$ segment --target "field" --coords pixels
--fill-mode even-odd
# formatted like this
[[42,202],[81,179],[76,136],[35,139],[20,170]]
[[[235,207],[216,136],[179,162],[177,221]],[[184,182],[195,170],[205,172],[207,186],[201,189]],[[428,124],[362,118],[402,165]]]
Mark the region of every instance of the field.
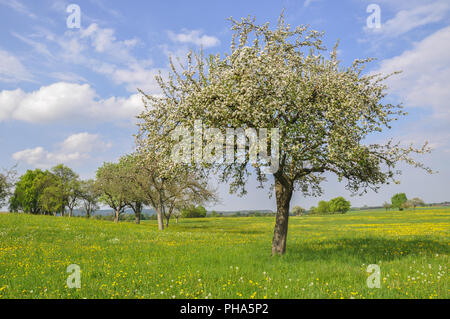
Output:
[[[0,214],[0,298],[312,298],[450,298],[448,273],[449,253],[450,209],[441,209],[398,211],[387,212],[381,211],[352,212],[344,215],[294,217],[290,219],[287,254],[282,257],[270,257],[271,242],[274,217],[257,217],[185,219],[178,224],[173,223],[163,232],[157,231],[155,221],[147,221],[140,225],[124,222],[117,224],[107,221],[18,214]],[[67,268],[71,263],[81,266],[81,289],[69,289],[66,284]],[[367,268],[368,264],[378,264],[381,270],[381,288],[368,288],[366,283],[368,276]]]

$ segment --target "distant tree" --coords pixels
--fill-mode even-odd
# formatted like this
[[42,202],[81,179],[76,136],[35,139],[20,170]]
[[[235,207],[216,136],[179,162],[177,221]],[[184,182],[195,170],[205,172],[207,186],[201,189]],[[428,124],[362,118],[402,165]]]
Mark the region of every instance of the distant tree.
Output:
[[392,207],[392,205],[385,201],[383,204],[383,208],[384,207],[386,211]]
[[206,210],[203,206],[199,206],[193,207],[195,206],[189,206],[191,207],[187,207],[181,210],[181,216],[184,218],[199,218],[206,217]]
[[101,192],[100,201],[111,207],[114,211],[114,222],[117,223],[127,204],[126,198],[128,185],[127,180],[128,176],[124,172],[121,165],[117,163],[104,163],[101,167],[97,169],[96,178],[96,188]]
[[410,201],[411,200],[407,200],[405,203],[401,204],[401,210],[405,209],[409,209],[413,207]]
[[200,204],[211,201],[215,201],[217,196],[215,191],[208,187],[207,179],[196,170],[189,170],[184,167],[180,167],[174,170],[169,174],[160,167],[162,159],[155,154],[136,153],[125,157],[134,164],[129,166],[134,168],[134,172],[128,175],[132,182],[138,197],[143,199],[146,203],[155,209],[158,222],[158,229],[164,230],[164,218],[165,220],[165,226],[168,227],[172,213],[185,207],[196,204]]
[[42,195],[46,185],[42,182],[49,173],[48,171],[43,171],[39,169],[29,170],[19,178],[15,186],[14,192],[10,198],[10,211],[22,211],[26,213],[37,214],[45,213],[42,204]]
[[52,214],[56,215],[58,212],[62,215],[61,210],[62,212],[63,203],[61,200],[61,180],[55,175],[49,171],[45,171],[43,175],[37,180],[38,189],[40,189],[39,204],[44,214]]
[[315,206],[311,206],[309,210],[309,214],[317,214],[317,208]]
[[77,177],[69,182],[68,189],[68,194],[67,207],[69,210],[69,217],[73,216],[73,211],[76,207],[80,205],[81,199],[81,182],[77,175]]
[[399,210],[403,210],[403,205],[407,202],[407,198],[405,193],[396,193],[391,199],[392,207],[398,208]]
[[214,209],[211,213],[211,217],[217,217],[218,215],[216,211]]
[[317,213],[321,214],[325,214],[330,212],[329,202],[323,200],[318,202],[317,211]]
[[141,216],[144,205],[148,205],[148,201],[144,189],[142,189],[136,181],[138,179],[142,177],[136,175],[142,174],[142,169],[141,171],[140,166],[139,157],[131,155],[127,155],[119,158],[119,164],[125,176],[124,183],[126,183],[126,187],[124,187],[125,194],[124,198],[127,206],[132,209],[135,215],[135,223],[140,225]]
[[181,216],[181,211],[177,209],[175,211],[174,209],[173,215],[175,219],[176,224],[178,224],[179,219]]
[[72,214],[72,210],[76,204],[77,195],[78,175],[73,170],[66,166],[62,164],[58,164],[51,169],[51,172],[55,175],[58,180],[58,185],[59,189],[52,193],[59,198],[60,204],[60,212],[63,217],[65,213],[65,208],[69,206],[69,201],[71,198],[76,200],[70,204],[69,218]]
[[425,202],[421,199],[417,197],[414,198],[408,201],[410,206],[414,209],[419,206],[425,206]]
[[332,213],[339,213],[343,214],[350,210],[351,205],[350,201],[345,200],[343,197],[337,197],[335,198],[330,200],[329,203],[329,211]]
[[306,210],[303,208],[299,206],[294,206],[292,209],[291,213],[295,216],[302,216],[305,212]]
[[99,209],[98,201],[99,202],[100,193],[93,179],[88,180],[80,182],[80,194],[79,192],[81,206],[86,215],[88,219],[95,211]]
[[6,199],[8,198],[11,186],[10,185],[7,180],[6,176],[4,174],[0,174],[0,207],[2,207],[5,203]]
[[14,185],[15,181],[15,178],[17,173],[14,166],[13,168],[4,170],[3,173],[0,173],[0,208],[6,204],[7,200],[12,194],[12,189]]

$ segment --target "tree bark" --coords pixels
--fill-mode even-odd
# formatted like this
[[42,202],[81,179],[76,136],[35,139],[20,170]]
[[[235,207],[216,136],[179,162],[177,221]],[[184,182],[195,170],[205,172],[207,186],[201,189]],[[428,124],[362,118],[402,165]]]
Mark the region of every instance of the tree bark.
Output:
[[162,213],[160,208],[156,210],[157,215],[158,227],[159,230],[163,230],[164,228],[163,218]]
[[167,216],[166,219],[166,229],[167,227],[168,229],[169,225],[170,216]]
[[286,246],[288,227],[289,210],[290,202],[292,196],[293,190],[293,186],[290,182],[278,175],[274,175],[275,179],[275,190],[277,207],[276,222],[274,230],[274,234],[272,244],[272,256],[277,255],[283,255],[286,250]]
[[115,210],[114,221],[116,223],[118,223],[119,219],[119,211],[117,210]]
[[135,222],[136,224],[140,224],[141,213],[140,212],[136,212],[138,213],[135,213]]

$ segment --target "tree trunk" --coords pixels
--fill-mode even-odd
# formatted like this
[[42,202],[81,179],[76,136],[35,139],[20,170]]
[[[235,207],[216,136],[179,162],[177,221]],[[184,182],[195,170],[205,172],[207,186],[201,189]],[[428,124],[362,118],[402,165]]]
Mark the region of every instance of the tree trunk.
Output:
[[178,218],[180,217],[176,216],[175,219],[176,217],[176,224],[178,224]]
[[73,208],[69,208],[69,217],[72,217],[73,212]]
[[141,213],[140,212],[136,212],[138,213],[135,213],[135,222],[136,224],[140,224]]
[[290,202],[292,196],[293,190],[293,185],[284,179],[275,175],[275,188],[277,208],[276,222],[272,244],[272,255],[280,255],[284,254],[286,250],[286,246],[288,227],[289,210]]
[[167,227],[168,229],[169,225],[170,216],[167,216],[166,219],[166,229]]
[[164,228],[163,218],[162,214],[161,209],[157,209],[156,211],[157,215],[158,227],[159,230],[163,230]]
[[119,219],[119,212],[117,209],[115,212],[114,218],[114,222],[117,223],[118,223]]

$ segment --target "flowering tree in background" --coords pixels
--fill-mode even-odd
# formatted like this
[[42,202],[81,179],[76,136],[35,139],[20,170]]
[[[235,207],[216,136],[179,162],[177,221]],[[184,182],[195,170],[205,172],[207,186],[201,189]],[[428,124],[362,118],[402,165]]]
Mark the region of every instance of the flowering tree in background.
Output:
[[149,205],[155,209],[157,215],[158,227],[160,230],[164,230],[164,218],[166,229],[169,225],[169,221],[173,213],[177,214],[183,208],[193,204],[198,204],[215,201],[217,197],[215,191],[211,189],[203,175],[198,173],[198,170],[190,170],[183,165],[178,165],[172,166],[166,158],[159,157],[156,151],[150,154],[144,153],[136,153],[127,155],[122,157],[119,162],[121,166],[125,168],[127,185],[125,193],[125,201],[128,203],[141,203],[141,205]]
[[[346,180],[346,188],[354,193],[363,193],[370,189],[377,190],[381,185],[395,180],[396,164],[400,161],[429,170],[411,158],[409,154],[429,152],[427,146],[417,149],[410,146],[405,148],[391,140],[384,144],[366,144],[364,139],[371,134],[391,128],[390,123],[405,114],[399,105],[386,104],[382,103],[387,88],[382,82],[391,75],[363,75],[364,66],[372,59],[356,60],[350,67],[342,67],[337,57],[337,44],[328,58],[321,39],[323,34],[303,26],[292,28],[286,24],[282,13],[275,29],[270,29],[269,24],[258,25],[252,17],[238,21],[231,18],[233,34],[230,53],[223,56],[211,55],[205,58],[202,52],[198,54],[188,53],[186,66],[177,67],[171,62],[172,72],[165,81],[159,75],[158,80],[163,92],[162,96],[144,95],[145,110],[141,115],[140,135],[142,139],[141,147],[151,156],[160,156],[170,158],[170,150],[173,146],[172,132],[181,126],[193,127],[196,120],[201,120],[204,125],[213,128],[256,128],[279,129],[279,169],[272,174],[277,206],[276,221],[272,244],[272,255],[285,254],[288,228],[289,207],[293,192],[297,190],[306,195],[320,195],[324,172],[334,173],[340,181]],[[230,191],[245,194],[245,185],[251,172],[256,171],[257,179],[262,183],[268,180],[261,168],[268,164],[262,160],[249,166],[249,157],[247,153],[245,162],[220,162],[209,164],[192,162],[190,168],[218,169],[221,181],[230,181]],[[168,174],[179,164],[165,162]]]
[[13,168],[6,170],[5,169],[3,173],[0,173],[0,207],[1,207],[6,204],[7,199],[12,195],[12,192],[11,192],[15,182],[15,178],[17,174],[15,167],[16,169],[15,165]]

